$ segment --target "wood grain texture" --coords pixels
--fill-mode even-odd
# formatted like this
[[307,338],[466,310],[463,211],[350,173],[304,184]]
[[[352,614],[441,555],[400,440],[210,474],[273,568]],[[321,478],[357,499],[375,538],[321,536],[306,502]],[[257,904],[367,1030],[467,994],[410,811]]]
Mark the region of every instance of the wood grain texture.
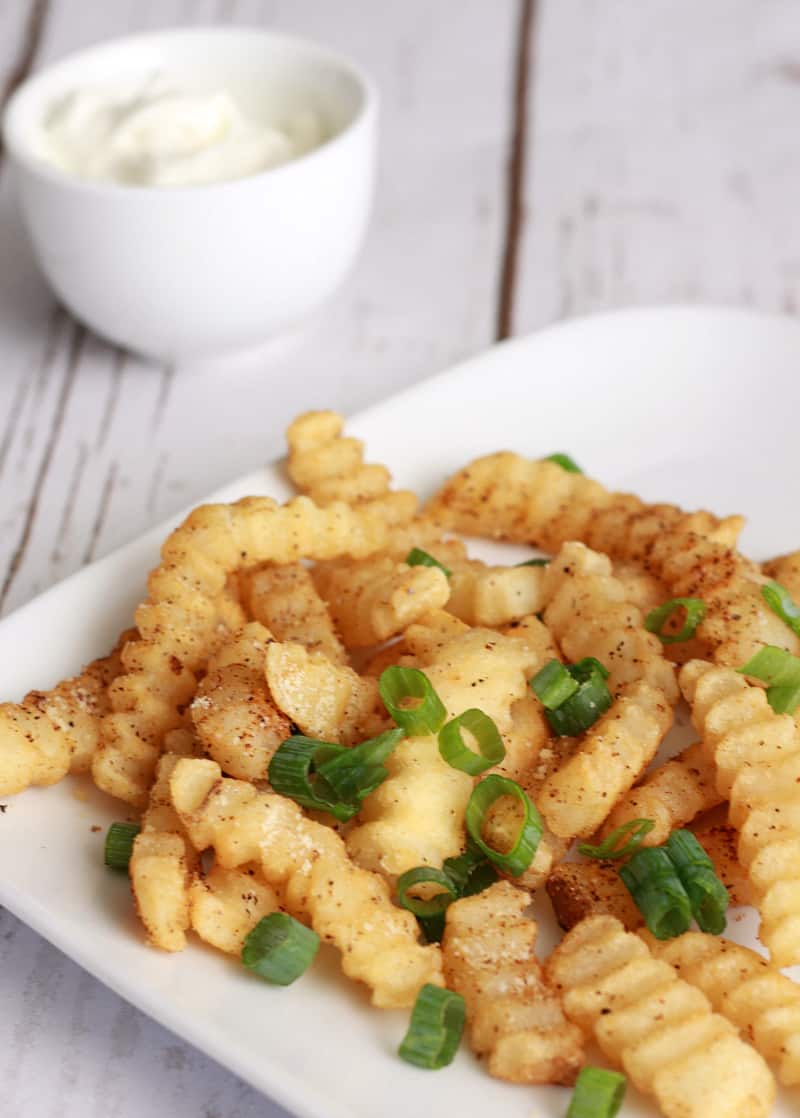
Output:
[[[0,91],[12,85],[27,68],[112,36],[171,25],[229,22],[291,30],[326,41],[358,58],[376,76],[382,95],[382,151],[374,221],[358,267],[330,307],[301,334],[257,353],[192,367],[156,368],[87,334],[56,307],[34,268],[13,209],[7,167],[0,165],[0,579],[6,611],[231,477],[280,452],[286,419],[311,404],[353,411],[488,345],[496,335],[522,333],[560,318],[622,305],[680,300],[728,302],[796,313],[800,300],[800,147],[795,134],[800,92],[797,0],[652,0],[646,5],[623,0],[413,0],[393,5],[357,0],[6,0],[0,4]],[[10,916],[0,910],[0,1068],[7,1111],[28,1118],[132,1118],[148,1113],[188,1118],[279,1118],[280,1109],[135,1011]]]
[[550,0],[540,12],[531,97],[525,190],[526,222],[521,246],[514,329],[521,334],[557,319],[620,306],[677,301],[721,303],[796,313],[800,298],[800,226],[795,215],[800,192],[800,155],[794,124],[800,104],[800,12],[793,0],[704,0],[653,0],[645,5],[616,0]]

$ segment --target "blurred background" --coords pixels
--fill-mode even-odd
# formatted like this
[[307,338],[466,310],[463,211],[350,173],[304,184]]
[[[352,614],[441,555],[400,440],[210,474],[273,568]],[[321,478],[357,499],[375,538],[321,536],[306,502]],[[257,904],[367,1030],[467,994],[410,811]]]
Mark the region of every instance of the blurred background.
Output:
[[[281,452],[283,426],[296,411],[313,406],[354,412],[502,339],[572,317],[619,307],[676,302],[732,305],[794,315],[800,303],[800,142],[800,7],[792,0],[423,0],[0,0],[0,96],[5,101],[27,74],[75,49],[134,31],[215,23],[265,26],[306,35],[349,53],[375,77],[382,97],[379,180],[372,224],[357,267],[332,304],[300,333],[260,354],[192,365],[150,363],[98,340],[61,311],[37,274],[13,208],[7,164],[0,149],[0,611],[4,612],[240,473]],[[168,1111],[176,1118],[242,1118],[267,1113],[262,1098],[125,1005],[6,914],[0,914],[0,1071],[10,1111],[20,1114],[121,1118]]]

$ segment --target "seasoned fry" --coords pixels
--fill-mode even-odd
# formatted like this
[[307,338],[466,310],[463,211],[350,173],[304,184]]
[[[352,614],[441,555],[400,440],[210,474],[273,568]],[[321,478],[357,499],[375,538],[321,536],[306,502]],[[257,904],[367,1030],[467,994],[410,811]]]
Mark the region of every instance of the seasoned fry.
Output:
[[272,887],[264,882],[258,867],[246,866],[241,869],[231,869],[216,865],[205,876],[195,875],[189,889],[191,928],[206,942],[224,952],[239,956],[246,937],[261,919],[279,909],[277,895]]
[[589,916],[603,915],[615,917],[629,931],[634,931],[643,925],[643,918],[626,887],[619,876],[618,867],[612,862],[591,861],[587,862],[563,862],[555,867],[547,878],[546,889],[559,924],[563,929],[568,930]]
[[497,882],[479,895],[456,901],[448,907],[442,949],[445,977],[448,987],[465,998],[471,1048],[477,1055],[487,1057],[489,1073],[515,1083],[541,1084],[545,1083],[572,1084],[583,1061],[583,1039],[580,1029],[566,1021],[558,996],[545,980],[534,950],[538,931],[536,923],[522,914],[530,901],[529,895],[506,882]]
[[540,611],[544,604],[544,568],[527,566],[510,567],[489,566],[474,559],[455,566],[450,581],[450,596],[447,606],[448,610],[470,625],[499,627]]
[[713,1012],[704,994],[678,977],[672,967],[652,957],[641,938],[625,931],[620,921],[608,916],[593,916],[570,930],[547,962],[546,975],[562,991],[565,1014],[585,1030],[591,1030],[608,1059],[621,1066],[641,1091],[653,1095],[667,1118],[767,1118],[775,1095],[775,1083],[760,1054],[740,1039],[729,1021]]
[[154,946],[170,952],[183,950],[186,944],[185,933],[189,926],[189,877],[184,840],[177,834],[153,831],[142,831],[136,836],[129,866],[130,882],[138,914],[146,930],[149,942]]
[[645,682],[624,686],[611,708],[586,734],[575,753],[554,773],[547,778],[539,794],[538,805],[549,828],[558,836],[565,839],[592,835],[603,823],[616,802],[627,792],[652,759],[672,723],[673,713],[662,692]]
[[192,720],[198,737],[208,755],[218,762],[227,774],[243,780],[265,780],[270,759],[278,747],[292,732],[290,719],[277,708],[268,689],[265,674],[267,650],[272,640],[270,632],[256,621],[246,626],[218,651],[209,664],[210,670],[200,683],[190,708]]
[[134,805],[144,805],[165,733],[181,725],[181,710],[195,691],[194,672],[203,664],[211,649],[218,624],[218,612],[214,603],[232,571],[264,562],[292,563],[300,558],[328,559],[344,555],[365,556],[385,544],[387,528],[379,518],[337,503],[321,510],[303,496],[281,506],[265,498],[249,498],[230,505],[201,506],[168,538],[162,550],[162,563],[148,578],[149,600],[135,611],[141,639],[127,644],[122,655],[125,674],[118,677],[108,692],[113,710],[103,721],[103,743],[92,761],[94,781],[104,790]]
[[12,795],[31,785],[45,785],[57,782],[69,772],[87,772],[100,740],[101,718],[110,710],[107,688],[121,670],[120,654],[124,643],[135,636],[135,630],[128,630],[122,633],[111,653],[88,664],[78,676],[65,680],[49,691],[30,691],[20,704],[0,704],[0,795]]
[[223,778],[216,762],[184,758],[174,769],[171,784],[173,804],[198,850],[213,846],[220,866],[233,869],[251,862],[259,863],[265,882],[281,892],[284,907],[298,918],[308,920],[321,937],[341,951],[343,973],[371,987],[373,1004],[386,1008],[411,1006],[424,983],[442,984],[440,949],[435,945],[423,947],[417,943],[417,924],[412,914],[393,906],[385,880],[351,863],[342,840],[331,828],[306,818],[293,802],[273,793],[260,793],[248,783]]
[[[451,530],[532,544],[554,554],[565,541],[580,540],[619,559],[640,559],[625,537],[646,517],[658,518],[662,531],[684,522],[689,530],[733,547],[743,524],[739,516],[720,521],[708,513],[687,514],[671,505],[648,506],[634,495],[608,492],[601,484],[584,475],[568,472],[549,460],[528,460],[507,451],[476,459],[447,480],[425,510]],[[656,538],[658,528],[648,529],[649,539]]]
[[375,645],[397,635],[431,610],[439,609],[447,603],[450,592],[447,576],[438,568],[423,566],[410,567],[387,556],[377,556],[359,561],[340,561],[317,565],[313,573],[316,587],[327,604],[333,619],[346,644],[351,647],[365,647]]
[[270,565],[248,574],[244,580],[245,596],[253,618],[268,628],[277,641],[302,644],[311,651],[323,652],[333,663],[342,664],[347,662],[346,652],[334,628],[328,609],[318,594],[309,570],[298,562],[282,566]]
[[266,662],[266,677],[270,692],[278,709],[307,735],[327,741],[354,744],[375,735],[387,727],[388,719],[379,697],[377,681],[374,677],[361,677],[349,667],[333,664],[320,652],[309,653],[302,645],[273,642],[268,648]]
[[[425,735],[402,740],[385,763],[390,777],[364,801],[359,824],[347,836],[348,849],[355,862],[393,877],[421,864],[441,866],[445,858],[460,854],[464,843],[464,811],[473,787],[473,778],[449,765],[440,757],[436,735]],[[477,707],[493,718],[502,735],[510,726],[512,703],[527,693],[527,679],[536,666],[536,655],[522,642],[485,629],[469,629],[444,644],[424,670],[451,718],[472,707]]]
[[407,523],[415,515],[418,502],[415,494],[409,491],[390,491],[391,476],[386,466],[365,464],[363,458],[363,443],[357,439],[342,436],[343,418],[332,411],[310,411],[296,418],[287,430],[289,453],[287,468],[290,476],[299,489],[323,507],[335,501],[345,501],[352,505],[368,505],[372,511],[394,525]]
[[[645,615],[670,599],[670,593],[666,585],[643,565],[637,562],[622,560],[618,560],[612,563],[613,578],[624,587],[625,600],[634,605]],[[665,654],[669,654],[669,649],[665,649]]]
[[644,628],[644,619],[639,609],[627,601],[624,586],[613,577],[611,563],[607,556],[592,551],[579,543],[566,543],[546,568],[544,587],[545,607],[544,620],[569,661],[576,662],[585,657],[596,657],[609,672],[608,686],[613,695],[625,685],[643,680],[661,691],[668,703],[674,704],[678,696],[674,667],[664,658],[661,641]]
[[800,881],[797,870],[800,861],[800,732],[790,716],[774,714],[762,689],[752,686],[737,671],[694,660],[683,667],[680,676],[681,688],[691,707],[693,721],[717,765],[717,790],[730,800],[730,819],[740,832],[738,853],[751,881],[761,919],[760,937],[775,964],[781,967],[800,963]]
[[643,936],[653,954],[673,966],[681,978],[700,989],[707,997],[715,1011],[729,1019],[768,1062],[776,1066],[779,1081],[788,1086],[800,1084],[800,987],[753,951],[730,941],[700,932],[689,932],[668,941],[659,941],[643,931]]
[[642,840],[642,845],[653,846],[664,843],[672,830],[683,827],[699,814],[709,810],[721,803],[723,799],[716,786],[716,766],[702,743],[695,743],[684,750],[680,755],[656,769],[619,801],[604,825],[603,836],[631,820],[642,818],[652,820],[655,826]]

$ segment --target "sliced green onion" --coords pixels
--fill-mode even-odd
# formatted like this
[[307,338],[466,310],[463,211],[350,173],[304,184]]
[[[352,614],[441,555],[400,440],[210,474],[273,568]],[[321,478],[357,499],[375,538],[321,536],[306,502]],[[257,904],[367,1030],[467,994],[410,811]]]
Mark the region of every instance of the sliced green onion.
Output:
[[391,753],[406,734],[402,728],[387,731],[354,747],[342,749],[329,759],[317,764],[317,773],[336,794],[340,801],[358,805],[386,779],[388,771],[382,763]]
[[687,931],[691,924],[692,912],[690,901],[667,852],[660,847],[638,849],[628,863],[619,869],[619,874],[644,918],[648,928],[656,938],[661,940],[672,938]]
[[465,1001],[458,993],[426,983],[418,994],[411,1016],[409,1028],[399,1048],[399,1054],[405,1061],[425,1069],[437,1069],[450,1064],[458,1048],[465,1024]]
[[422,549],[413,547],[405,558],[405,563],[409,566],[421,566],[434,567],[440,570],[450,579],[452,571],[430,554]]
[[546,457],[544,461],[552,462],[558,465],[567,472],[571,473],[582,474],[584,472],[571,457],[565,453],[557,452]]
[[551,558],[541,558],[537,557],[515,564],[516,567],[524,567],[528,566],[533,567],[545,567],[551,563]]
[[[703,600],[695,598],[675,598],[649,612],[644,620],[645,628],[659,637],[663,644],[672,644],[686,641],[694,637],[698,626],[705,616],[706,612],[706,605]],[[670,634],[663,633],[663,627],[677,610],[681,608],[685,610],[685,617],[684,624],[678,632]]]
[[[409,736],[415,736],[437,733],[446,719],[446,710],[426,675],[418,668],[391,666],[382,671],[379,681],[379,692],[388,712],[398,725],[404,729]],[[409,700],[417,700],[413,707],[401,705]]]
[[609,674],[606,668],[594,657],[588,657],[571,666],[562,665],[553,659],[530,681],[530,686],[545,707],[547,719],[554,732],[561,736],[577,736],[590,728],[611,705],[612,696],[605,682]]
[[726,929],[726,913],[729,902],[728,892],[716,873],[713,863],[691,830],[680,829],[672,833],[664,846],[677,872],[679,878],[690,900],[693,915],[701,930],[719,936]]
[[583,1067],[578,1075],[566,1118],[615,1118],[621,1108],[627,1085],[626,1077],[620,1073],[594,1067]]
[[122,822],[114,822],[110,826],[106,835],[104,850],[104,864],[112,869],[128,870],[134,842],[141,829],[138,824]]
[[[612,860],[628,856],[638,849],[645,836],[654,828],[655,824],[653,820],[641,818],[629,821],[612,831],[598,846],[584,843],[578,845],[578,852],[588,857],[604,860]],[[621,845],[622,839],[628,839]]]
[[443,868],[453,883],[460,896],[469,896],[479,892],[498,879],[496,872],[484,853],[468,836],[465,850],[462,854],[445,859]]
[[530,685],[544,707],[548,710],[556,709],[578,691],[579,683],[570,673],[569,669],[556,659],[552,659],[530,680]]
[[283,742],[270,760],[268,771],[268,779],[274,791],[291,799],[302,806],[331,813],[338,821],[345,822],[357,813],[359,804],[342,802],[326,780],[318,775],[312,780],[312,773],[318,761],[327,761],[347,751],[345,747],[300,735],[294,735]]
[[775,581],[770,581],[761,588],[762,596],[768,605],[792,630],[796,634],[800,636],[800,609],[785,588]]
[[800,659],[781,648],[774,646],[765,646],[737,671],[742,674],[756,678],[767,684],[767,698],[773,710],[777,713],[793,713],[800,702]]
[[261,978],[273,984],[286,986],[292,983],[306,971],[312,962],[319,948],[320,936],[284,912],[274,912],[260,920],[245,939],[241,954],[242,963]]
[[[398,878],[397,883],[398,903],[418,917],[430,917],[443,913],[450,903],[458,897],[458,891],[453,881],[445,871],[429,866],[420,866],[407,871]],[[444,891],[425,899],[418,897],[409,897],[408,892],[411,888],[421,884],[435,884],[441,886]]]
[[[493,720],[482,711],[476,708],[470,708],[444,725],[439,733],[438,742],[440,755],[452,767],[469,774],[475,776],[498,764],[504,759],[506,751],[500,734]],[[465,743],[462,731],[465,729],[475,737],[480,752],[476,753]]]
[[[495,866],[515,877],[519,877],[530,865],[536,853],[543,831],[542,821],[536,808],[520,785],[514,781],[496,774],[491,774],[476,785],[467,804],[465,820],[468,833],[475,844]],[[512,796],[523,805],[523,820],[512,848],[506,853],[494,849],[485,842],[482,835],[483,825],[489,810],[496,801],[505,796]]]

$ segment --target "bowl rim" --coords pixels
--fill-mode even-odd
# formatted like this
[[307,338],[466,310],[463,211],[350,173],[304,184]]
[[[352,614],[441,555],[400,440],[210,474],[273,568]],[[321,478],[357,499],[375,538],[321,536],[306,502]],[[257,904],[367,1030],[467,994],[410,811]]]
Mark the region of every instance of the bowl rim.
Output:
[[[190,27],[175,26],[155,31],[140,32],[108,39],[62,56],[33,73],[14,91],[0,118],[0,137],[9,155],[11,164],[18,163],[30,173],[58,188],[93,195],[134,197],[144,201],[156,198],[180,199],[185,197],[244,189],[295,174],[303,174],[310,164],[324,158],[348,141],[352,134],[377,119],[379,96],[375,80],[350,56],[310,38],[250,25],[223,26],[210,24]],[[127,46],[180,38],[192,39],[210,36],[222,39],[257,38],[304,51],[313,59],[340,67],[353,80],[360,95],[360,102],[352,118],[343,128],[314,148],[282,164],[236,178],[183,186],[159,186],[80,178],[37,156],[26,139],[18,119],[30,97],[59,70],[67,71],[101,54],[122,50]]]

